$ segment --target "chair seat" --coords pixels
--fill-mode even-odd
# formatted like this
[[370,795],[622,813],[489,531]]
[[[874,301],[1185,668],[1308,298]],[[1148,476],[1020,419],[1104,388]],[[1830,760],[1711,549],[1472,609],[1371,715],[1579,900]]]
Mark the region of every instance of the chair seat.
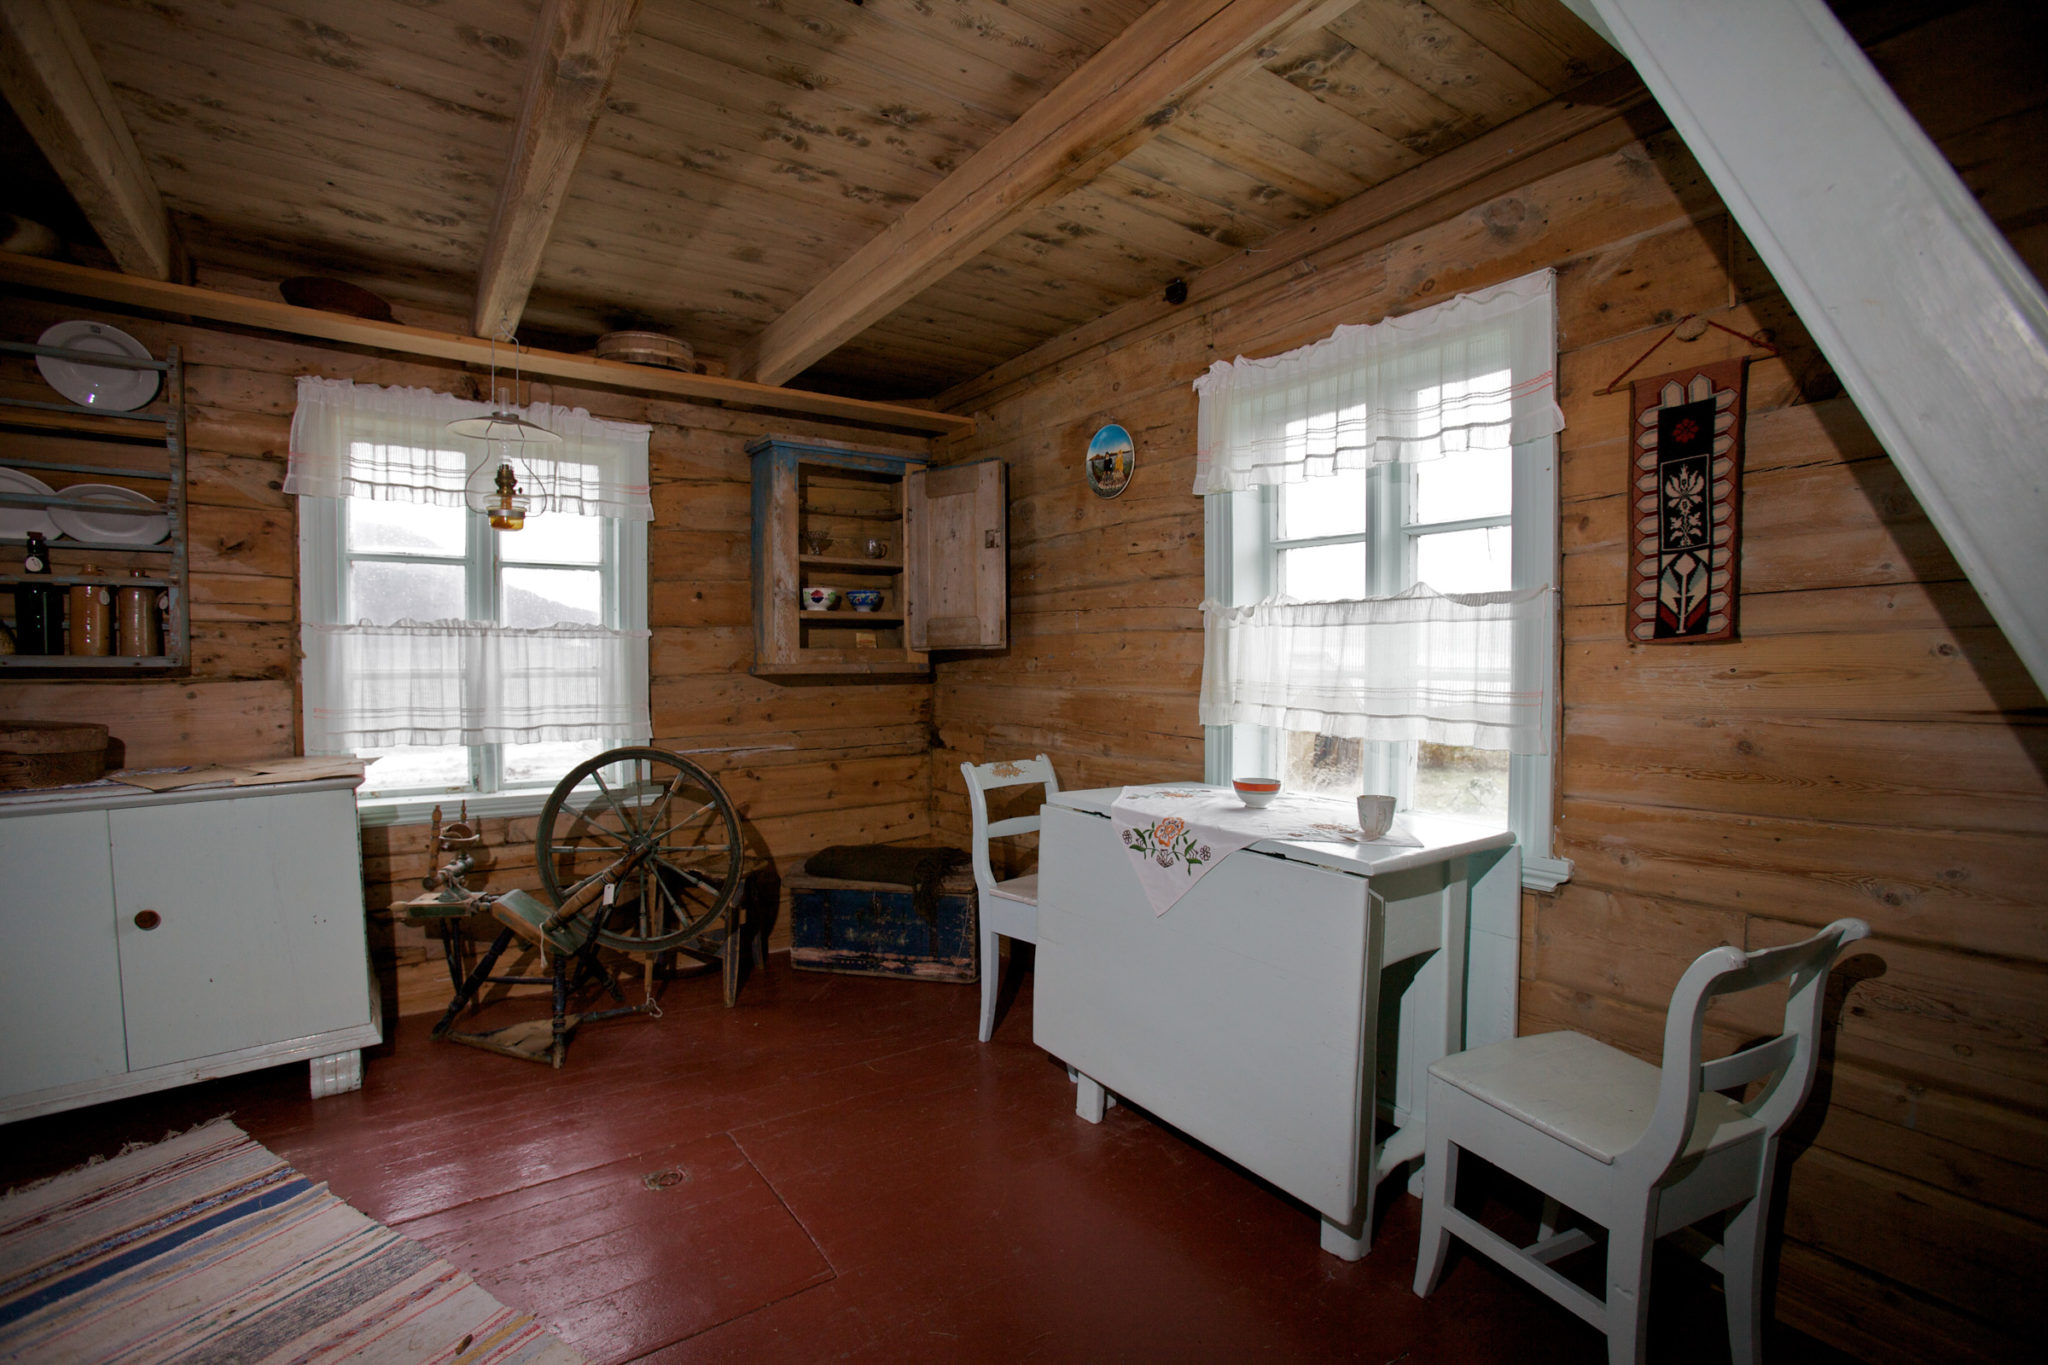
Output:
[[[1452,1056],[1431,1065],[1428,1073],[1606,1165],[1643,1138],[1656,1109],[1661,1069],[1579,1033],[1563,1031],[1514,1038]],[[1692,1157],[1762,1135],[1765,1126],[1720,1094],[1702,1094],[1697,1116],[1682,1156]]]
[[1036,872],[997,883],[988,888],[990,894],[1033,906],[1038,902],[1038,876]]

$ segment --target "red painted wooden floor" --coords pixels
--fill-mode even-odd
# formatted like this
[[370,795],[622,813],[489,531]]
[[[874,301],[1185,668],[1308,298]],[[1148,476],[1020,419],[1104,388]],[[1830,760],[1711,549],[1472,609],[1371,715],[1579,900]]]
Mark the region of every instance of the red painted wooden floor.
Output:
[[[254,1136],[360,1209],[435,1247],[508,1303],[534,1312],[594,1361],[712,1362],[1103,1361],[1584,1361],[1604,1358],[1597,1334],[1487,1261],[1456,1251],[1441,1288],[1426,1302],[1411,1293],[1419,1204],[1393,1196],[1370,1257],[1351,1265],[1319,1252],[1312,1213],[1140,1112],[1118,1106],[1099,1128],[1077,1119],[1064,1069],[1031,1045],[1029,976],[988,1046],[975,1041],[976,988],[792,972],[779,957],[728,1012],[709,978],[671,984],[662,1019],[596,1023],[576,1039],[562,1071],[426,1040],[428,1019],[407,1018],[368,1063],[362,1091],[313,1103],[300,1065],[11,1125],[0,1132],[0,1182],[12,1184],[228,1111]],[[1681,1262],[1659,1267],[1653,1360],[1727,1360],[1712,1278]],[[1780,1343],[1805,1361],[1843,1359],[1799,1338]],[[1511,1199],[1489,1216],[1519,1218]]]

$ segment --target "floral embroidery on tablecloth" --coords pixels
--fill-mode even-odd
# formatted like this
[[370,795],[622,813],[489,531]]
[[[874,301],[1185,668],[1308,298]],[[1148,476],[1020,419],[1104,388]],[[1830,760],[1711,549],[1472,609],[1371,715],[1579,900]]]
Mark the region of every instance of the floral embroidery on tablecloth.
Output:
[[1156,821],[1152,826],[1125,830],[1125,842],[1132,852],[1141,859],[1148,858],[1162,868],[1171,868],[1180,864],[1191,878],[1196,875],[1196,869],[1211,860],[1212,850],[1207,844],[1200,843],[1190,830],[1186,821],[1178,817],[1169,816]]

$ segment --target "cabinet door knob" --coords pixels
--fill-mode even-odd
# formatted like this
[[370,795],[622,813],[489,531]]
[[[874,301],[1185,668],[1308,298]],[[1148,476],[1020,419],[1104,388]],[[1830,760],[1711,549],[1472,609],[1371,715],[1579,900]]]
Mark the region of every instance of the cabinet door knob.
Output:
[[155,910],[145,909],[137,913],[134,917],[134,922],[138,929],[149,931],[158,928],[162,921],[162,916]]

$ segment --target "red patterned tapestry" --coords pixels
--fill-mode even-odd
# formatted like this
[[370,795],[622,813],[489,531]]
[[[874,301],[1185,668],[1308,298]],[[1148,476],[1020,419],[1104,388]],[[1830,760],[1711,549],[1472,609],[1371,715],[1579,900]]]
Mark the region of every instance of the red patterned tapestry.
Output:
[[1632,544],[1628,628],[1631,640],[1642,643],[1706,642],[1733,639],[1736,625],[1739,501],[1747,358],[1734,358],[1633,382]]

